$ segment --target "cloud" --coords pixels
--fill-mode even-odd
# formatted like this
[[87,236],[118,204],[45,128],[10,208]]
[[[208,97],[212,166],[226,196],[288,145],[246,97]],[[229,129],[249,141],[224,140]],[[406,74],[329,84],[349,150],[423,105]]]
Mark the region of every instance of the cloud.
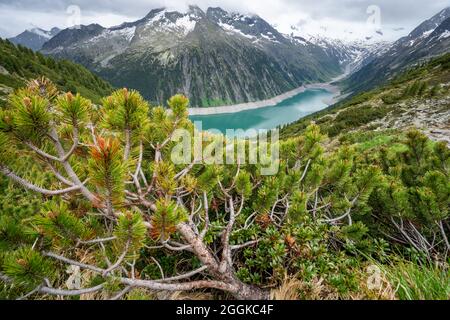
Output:
[[81,10],[81,23],[86,24],[96,22],[106,27],[141,18],[152,9],[160,7],[166,7],[176,10],[186,10],[189,4],[194,3],[204,9],[218,6],[229,11],[237,11],[245,13],[256,13],[274,25],[288,27],[293,24],[301,25],[309,30],[313,30],[326,28],[338,32],[348,29],[356,33],[364,27],[368,18],[367,7],[375,5],[380,9],[381,26],[383,32],[397,36],[401,33],[406,33],[410,31],[421,22],[435,14],[446,6],[450,6],[450,0],[342,0],[338,1],[332,0],[266,0],[120,0],[39,0],[0,0],[0,19],[1,23],[0,36],[5,37],[13,36],[32,26],[38,26],[48,29],[54,26],[66,27],[69,16],[66,11],[70,5],[77,5]]

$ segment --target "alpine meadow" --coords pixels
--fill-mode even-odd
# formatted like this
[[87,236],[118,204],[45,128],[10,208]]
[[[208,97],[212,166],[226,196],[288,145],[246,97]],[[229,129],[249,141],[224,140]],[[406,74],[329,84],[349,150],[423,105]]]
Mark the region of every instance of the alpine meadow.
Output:
[[[196,300],[376,300],[450,300],[450,1],[440,0],[431,5],[426,1],[344,1],[346,5],[305,0],[255,1],[199,0],[197,4],[169,1],[163,8],[160,1],[77,1],[33,2],[22,0],[12,3],[0,1],[0,300]],[[218,310],[199,304],[191,307],[181,304],[170,313],[208,317]],[[245,307],[225,310],[229,314],[268,314],[277,310],[277,304]]]

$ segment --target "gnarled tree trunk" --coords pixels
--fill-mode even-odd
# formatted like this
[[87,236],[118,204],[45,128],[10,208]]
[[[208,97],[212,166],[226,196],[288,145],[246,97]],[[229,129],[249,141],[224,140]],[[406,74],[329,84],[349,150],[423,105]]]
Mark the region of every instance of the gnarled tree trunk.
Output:
[[187,223],[182,223],[177,226],[179,231],[183,237],[192,247],[194,253],[205,266],[206,264],[208,273],[216,280],[220,281],[228,285],[226,291],[230,292],[236,299],[243,300],[268,300],[270,295],[268,291],[263,290],[258,287],[246,284],[237,278],[233,267],[226,259],[219,261],[196,233],[192,229]]

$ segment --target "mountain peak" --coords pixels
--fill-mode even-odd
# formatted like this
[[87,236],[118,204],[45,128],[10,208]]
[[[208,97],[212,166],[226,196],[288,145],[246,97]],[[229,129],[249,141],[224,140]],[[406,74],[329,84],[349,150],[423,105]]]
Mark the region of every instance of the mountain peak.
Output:
[[151,20],[158,16],[162,16],[167,14],[174,15],[176,14],[181,15],[187,15],[200,17],[204,17],[205,13],[199,6],[195,5],[189,5],[186,11],[179,11],[168,9],[170,8],[162,7],[154,9],[153,9],[145,16],[143,20]]
[[81,28],[90,29],[88,30],[101,29],[105,29],[104,27],[99,24],[95,23],[91,23],[93,24],[85,25],[81,25]]
[[450,7],[447,7],[445,8],[440,12],[437,14],[443,17],[448,17],[450,14]]
[[188,13],[200,16],[204,16],[205,14],[205,13],[199,6],[195,5],[189,5],[188,8]]
[[34,27],[29,29],[28,29],[23,32],[15,37],[8,39],[13,43],[22,45],[36,51],[41,49],[44,43],[52,38],[62,30],[57,28],[53,28],[49,31],[43,29],[38,27]]
[[369,89],[390,79],[400,72],[420,62],[425,61],[433,57],[447,53],[450,46],[450,8],[447,8],[422,23],[408,35],[398,40],[382,55],[378,57],[369,64],[357,72],[351,75],[346,81],[347,88],[351,87],[353,91],[359,91]]
[[449,37],[450,37],[450,18],[447,18],[436,28],[430,36],[428,41],[432,41],[433,39],[437,38],[437,40],[441,41]]
[[59,32],[53,37],[43,44],[42,49],[44,49],[55,46],[63,46],[73,42],[91,38],[100,34],[106,29],[102,26],[98,24],[95,23],[87,25],[81,25],[63,30]]
[[152,19],[157,15],[162,12],[166,10],[164,7],[159,8],[153,9],[143,18],[143,20],[147,20]]
[[50,32],[56,35],[57,33],[61,31],[61,29],[57,27],[55,27],[51,29]]
[[421,37],[425,37],[429,35],[441,24],[448,18],[450,17],[450,7],[447,7],[429,19],[423,22],[408,35],[409,40],[412,39],[416,39]]
[[61,31],[60,29],[55,27],[50,30],[50,31],[37,27],[33,27],[33,28],[28,29],[24,32],[29,32],[41,37],[49,39],[55,35],[60,31]]
[[222,13],[227,14],[227,12],[221,8],[219,7],[208,7],[207,12],[208,13]]

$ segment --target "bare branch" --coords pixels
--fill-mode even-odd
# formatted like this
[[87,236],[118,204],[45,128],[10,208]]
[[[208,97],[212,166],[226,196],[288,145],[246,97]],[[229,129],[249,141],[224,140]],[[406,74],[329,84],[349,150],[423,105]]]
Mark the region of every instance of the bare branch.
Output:
[[110,267],[112,264],[107,255],[106,250],[106,249],[103,242],[100,242],[99,244],[102,251],[103,257],[108,267]]
[[178,291],[188,291],[196,289],[211,288],[232,292],[236,291],[238,289],[236,287],[230,284],[221,281],[205,280],[182,283],[173,284],[169,283],[162,283],[154,281],[148,280],[144,280],[124,278],[120,278],[121,283],[127,285],[134,287],[140,287],[147,288],[153,290]]
[[206,235],[208,231],[210,226],[209,211],[209,206],[207,194],[206,192],[203,192],[203,197],[205,216],[205,226],[200,235],[200,238],[203,239]]
[[143,145],[142,141],[140,141],[139,148],[139,156],[137,166],[135,172],[134,177],[138,178],[140,172],[141,172],[143,157]]
[[159,280],[155,280],[158,282],[169,282],[181,280],[189,278],[193,276],[206,270],[207,268],[207,266],[202,266],[202,267],[187,273],[181,275],[168,278],[166,278]]
[[[213,288],[233,292],[237,290],[236,286],[220,281],[211,281],[209,280],[197,281],[175,284],[163,283],[152,280],[142,280],[126,278],[120,278],[120,282],[125,285],[132,287],[141,287],[153,290],[182,291],[205,288]],[[41,288],[39,292],[56,295],[76,295],[98,291],[102,289],[104,285],[100,285],[91,289],[71,290],[73,291],[53,289],[45,287]],[[97,267],[81,263],[50,252],[48,252],[43,254],[69,264],[78,266],[84,269],[92,270],[92,271],[103,274],[105,270]],[[198,269],[185,275],[176,276],[180,278],[185,278],[201,272],[202,270]],[[211,262],[210,265],[217,267],[217,262]],[[176,281],[172,278],[165,279],[165,281]],[[184,230],[181,225],[179,229]],[[186,235],[188,236],[189,232],[186,232]],[[203,259],[208,258],[204,256]]]
[[351,211],[351,208],[349,208],[343,215],[332,219],[322,219],[319,221],[323,222],[328,223],[333,223],[341,220],[349,216]]
[[228,223],[224,233],[222,237],[222,243],[223,249],[222,253],[221,270],[225,272],[225,270],[227,263],[230,268],[232,265],[231,250],[229,240],[230,242],[230,237],[235,221],[235,215],[234,202],[232,198],[229,199],[230,215],[229,221]]
[[58,158],[54,156],[47,153],[33,144],[33,143],[29,141],[25,142],[25,146],[26,144],[30,149],[34,151],[39,155],[49,160],[50,160],[58,162],[63,162],[67,161],[74,152],[78,146],[79,144],[79,135],[78,130],[76,126],[74,126],[73,131],[73,143],[70,149],[67,153],[61,155],[61,153]]
[[93,244],[107,242],[115,240],[117,238],[114,236],[112,237],[100,239],[96,239],[85,241],[80,240],[79,239],[78,244]]
[[69,150],[65,155],[60,158],[60,161],[63,162],[68,161],[77,148],[79,144],[79,134],[78,129],[76,124],[75,123],[73,130],[73,144]]
[[241,197],[241,202],[238,210],[236,214],[236,218],[237,217],[240,215],[242,211],[244,206],[245,200],[244,196]]
[[94,287],[90,288],[75,290],[65,290],[57,289],[46,287],[41,287],[39,290],[40,293],[48,294],[52,295],[71,296],[75,296],[100,291],[104,286],[105,285],[101,284]]
[[176,245],[174,246],[168,243],[164,243],[163,246],[163,247],[173,251],[186,251],[193,252],[192,247],[192,246],[188,244],[186,245]]
[[439,227],[445,243],[447,248],[447,251],[450,252],[450,244],[445,231],[444,228],[442,221],[442,220],[437,223]]
[[[351,211],[358,200],[361,193],[360,193],[351,201],[349,209],[343,215],[336,218],[329,219],[325,219],[319,220],[322,222],[329,223],[333,223],[343,219],[347,217],[349,221],[349,225],[352,225]],[[347,196],[345,196],[345,197],[348,201]]]
[[247,218],[244,224],[244,229],[248,229],[252,224],[253,222],[255,217],[257,216],[258,212],[254,212],[248,217]]
[[180,117],[177,117],[174,121],[171,133],[168,136],[159,146],[159,150],[163,149],[172,139],[173,136],[180,121],[181,120]]
[[91,123],[89,123],[87,127],[88,128],[90,129],[91,137],[93,142],[95,146],[98,146],[96,134],[95,136],[95,126]]
[[0,172],[1,172],[7,177],[29,190],[45,195],[52,196],[60,195],[80,190],[82,188],[81,187],[77,185],[69,188],[58,190],[50,190],[39,187],[23,179],[18,176],[8,168],[0,164]]
[[116,262],[111,266],[103,272],[103,276],[106,276],[113,271],[119,267],[122,263],[128,253],[129,248],[131,241],[131,239],[128,239],[125,245],[125,247],[122,253]]
[[300,182],[302,182],[306,176],[308,170],[311,162],[311,159],[309,159],[306,166],[304,171],[300,179]]
[[51,163],[51,161],[48,161],[46,162],[48,166],[54,174],[56,178],[62,182],[63,183],[69,186],[73,186],[74,185],[73,182],[72,182],[64,177]]
[[254,241],[249,241],[245,243],[239,245],[235,245],[231,246],[231,250],[238,250],[246,247],[251,246],[260,242],[262,240],[252,240]]
[[33,143],[29,142],[25,142],[25,146],[26,144],[28,147],[39,155],[49,160],[60,162],[60,158],[53,156],[47,153],[34,145]]
[[73,260],[69,259],[57,254],[50,252],[44,252],[43,255],[49,257],[53,258],[60,261],[67,263],[71,265],[79,266],[81,268],[86,269],[99,273],[103,273],[105,270],[94,266],[78,262],[78,261]]
[[162,279],[164,280],[165,277],[163,269],[159,262],[152,256],[149,258],[151,258],[153,262],[157,265],[160,271]]
[[190,163],[187,167],[180,171],[174,178],[175,180],[179,180],[181,179],[189,173],[196,164],[201,163],[201,161],[199,160],[194,160],[194,161]]
[[35,288],[31,291],[24,295],[16,299],[17,300],[24,300],[36,293],[38,293],[43,286],[41,283],[40,285]]
[[394,225],[408,241],[410,244],[414,246],[414,248],[418,250],[418,251],[422,251],[420,247],[418,247],[418,246],[415,242],[405,231],[403,227],[403,221],[401,219],[401,223],[402,225],[400,225],[396,223],[393,217],[391,217],[391,221]]
[[[66,172],[70,179],[76,186],[80,187],[81,192],[86,198],[95,203],[99,201],[97,197],[86,188],[80,180],[70,164],[67,160],[61,162]],[[66,156],[64,149],[60,141],[55,128],[52,129],[50,136],[54,142],[55,147],[61,159],[64,159]]]
[[113,297],[109,300],[119,300],[121,298],[131,290],[133,288],[130,286],[128,286],[126,287]]
[[142,169],[142,167],[139,171],[141,177],[144,182],[145,186],[147,187],[149,186],[146,178]]
[[315,194],[315,199],[314,206],[312,211],[314,220],[316,219],[317,213],[316,215],[318,208],[317,209],[318,201],[318,189],[316,189]]

